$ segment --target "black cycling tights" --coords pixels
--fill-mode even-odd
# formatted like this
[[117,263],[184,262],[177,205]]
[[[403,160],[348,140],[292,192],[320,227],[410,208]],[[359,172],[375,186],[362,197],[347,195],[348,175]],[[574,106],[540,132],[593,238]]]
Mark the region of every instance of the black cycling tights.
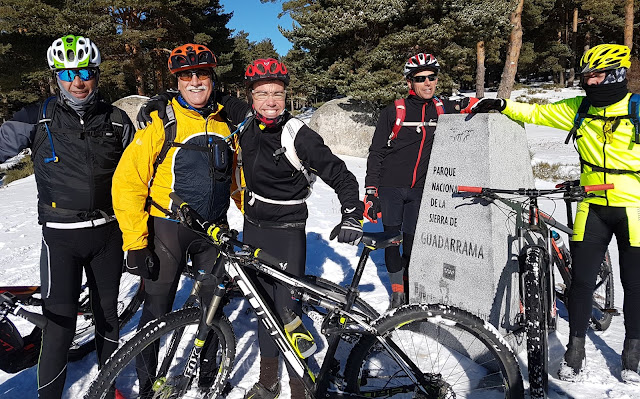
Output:
[[[303,276],[305,272],[306,250],[306,237],[305,230],[292,228],[270,228],[258,227],[245,220],[243,234],[243,241],[253,246],[261,248],[266,252],[287,263],[286,273],[296,276]],[[288,308],[298,315],[302,314],[300,302],[292,299],[291,294],[287,288],[279,284],[275,284],[271,278],[257,278],[260,285],[262,297],[269,302],[278,311],[278,316],[282,317],[284,307]],[[279,356],[279,350],[263,325],[259,322],[258,333],[260,352],[261,356],[273,358]]]
[[99,364],[103,365],[111,354],[117,349],[119,333],[118,329],[117,298],[123,258],[122,245],[122,236],[117,224],[113,222],[102,226],[72,230],[61,230],[44,227],[40,264],[42,295],[44,302],[44,314],[49,321],[44,331],[38,370],[38,397],[45,399],[61,399],[66,377],[67,353],[75,334],[79,298],[82,281],[83,268],[87,276],[87,283],[91,292],[91,305],[96,325],[96,346]]
[[573,259],[572,278],[568,307],[571,336],[585,337],[592,309],[592,297],[601,263],[613,234],[616,235],[619,253],[620,273],[624,294],[624,303],[623,307],[626,338],[631,339],[640,339],[640,270],[640,247],[631,247],[629,239],[629,225],[625,208],[619,208],[590,205],[584,229],[584,237],[582,242],[572,241],[572,255]]

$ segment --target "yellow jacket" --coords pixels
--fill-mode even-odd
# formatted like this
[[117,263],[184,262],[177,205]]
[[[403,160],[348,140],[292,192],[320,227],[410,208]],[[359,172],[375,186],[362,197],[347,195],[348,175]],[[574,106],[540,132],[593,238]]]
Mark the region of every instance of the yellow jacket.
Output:
[[[145,248],[148,244],[148,216],[167,218],[167,215],[155,206],[146,206],[148,197],[164,209],[171,210],[172,202],[168,195],[174,191],[209,221],[214,222],[225,219],[229,204],[231,177],[234,166],[230,164],[224,169],[214,168],[213,157],[208,149],[214,143],[222,143],[221,139],[230,135],[229,127],[220,114],[221,106],[205,120],[202,115],[195,111],[184,108],[174,99],[172,103],[177,125],[176,137],[174,141],[179,146],[171,146],[163,161],[158,167],[154,177],[153,165],[163,146],[165,139],[165,132],[163,122],[158,116],[156,111],[152,113],[152,123],[136,133],[132,143],[126,148],[113,177],[112,193],[114,210],[123,234],[123,250],[138,249]],[[229,163],[234,158],[228,149]]]
[[[602,168],[636,171],[640,171],[640,145],[634,143],[635,128],[629,118],[619,119],[619,125],[613,130],[614,123],[598,119],[593,119],[586,117],[576,133],[576,146],[582,160]],[[640,207],[640,173],[616,174],[593,170],[588,164],[582,164],[580,185],[589,185],[613,183],[614,189],[594,193],[605,197],[586,198],[585,202],[601,205],[621,207]],[[573,127],[575,117],[583,97],[581,96],[556,102],[548,105],[528,104],[507,100],[506,108],[501,112],[513,119],[532,124],[548,126],[568,131]],[[607,107],[590,107],[587,114],[610,117],[627,116],[631,92],[624,99]]]

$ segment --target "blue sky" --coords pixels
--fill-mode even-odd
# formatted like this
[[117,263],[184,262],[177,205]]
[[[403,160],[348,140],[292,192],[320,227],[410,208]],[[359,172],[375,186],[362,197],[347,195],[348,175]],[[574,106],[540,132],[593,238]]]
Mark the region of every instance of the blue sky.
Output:
[[221,0],[220,3],[224,8],[224,12],[233,12],[233,15],[227,27],[234,29],[234,35],[243,30],[249,34],[249,40],[257,42],[266,38],[270,38],[277,52],[283,57],[291,48],[291,43],[278,31],[278,25],[290,31],[292,24],[292,20],[287,14],[278,19],[278,15],[282,10],[281,1],[263,4],[258,0]]

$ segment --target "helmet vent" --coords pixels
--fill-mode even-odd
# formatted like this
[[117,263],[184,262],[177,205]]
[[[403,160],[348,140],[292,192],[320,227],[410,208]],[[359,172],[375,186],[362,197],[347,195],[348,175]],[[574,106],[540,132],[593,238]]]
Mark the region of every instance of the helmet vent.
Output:
[[71,62],[73,62],[75,59],[75,55],[73,51],[74,50],[68,50],[67,53],[67,60]]
[[78,57],[79,59],[83,59],[84,55],[84,51],[82,49],[78,51]]

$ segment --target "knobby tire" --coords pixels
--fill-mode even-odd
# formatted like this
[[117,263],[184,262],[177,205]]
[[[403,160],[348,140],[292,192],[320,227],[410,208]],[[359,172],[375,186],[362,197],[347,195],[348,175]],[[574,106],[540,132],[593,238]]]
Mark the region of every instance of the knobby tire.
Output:
[[[424,379],[429,380],[428,389],[436,388],[438,398],[463,398],[484,395],[491,397],[522,398],[524,394],[522,379],[516,357],[507,343],[493,326],[470,313],[451,306],[420,304],[411,304],[400,307],[378,319],[374,325],[378,335],[391,342],[407,355],[420,370]],[[410,392],[415,399],[427,397],[414,386],[405,372],[399,366],[374,335],[364,335],[352,349],[345,368],[346,392],[372,397],[405,397]]]
[[[111,385],[115,382],[117,388],[127,397],[138,397],[139,384],[136,372],[136,366],[141,367],[137,362],[142,351],[151,345],[157,345],[161,348],[158,360],[158,368],[163,362],[162,356],[165,343],[172,341],[173,333],[183,334],[188,329],[187,336],[182,336],[178,340],[182,346],[177,352],[173,351],[172,365],[165,376],[157,376],[155,381],[159,381],[161,377],[165,377],[168,387],[175,380],[180,382],[180,374],[184,367],[184,362],[193,346],[193,340],[189,333],[196,331],[201,315],[201,308],[183,308],[166,315],[149,323],[117,350],[99,373],[87,392],[85,399],[101,399],[105,397]],[[215,319],[211,330],[217,338],[213,340],[218,345],[214,352],[216,363],[212,369],[216,370],[215,377],[209,388],[204,391],[196,387],[201,377],[201,358],[198,363],[196,375],[189,383],[190,388],[185,395],[177,396],[168,392],[166,397],[177,398],[217,398],[222,392],[227,382],[235,359],[236,341],[230,322],[224,317]],[[139,395],[142,399],[153,396]]]
[[545,398],[548,386],[548,330],[546,313],[549,309],[549,305],[546,300],[546,282],[545,271],[548,270],[546,253],[543,247],[537,246],[529,246],[524,248],[523,271],[524,287],[525,327],[527,347],[528,370],[531,398]]

